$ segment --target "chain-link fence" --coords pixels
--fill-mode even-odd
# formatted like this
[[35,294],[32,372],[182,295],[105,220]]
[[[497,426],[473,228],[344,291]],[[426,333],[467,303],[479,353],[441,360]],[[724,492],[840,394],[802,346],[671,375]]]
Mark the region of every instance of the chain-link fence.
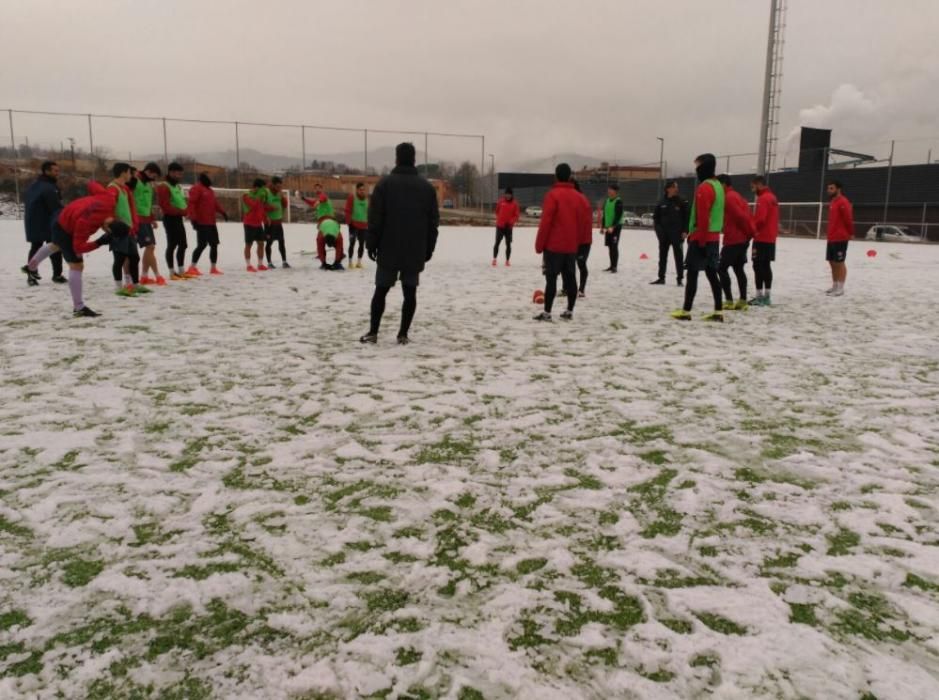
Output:
[[416,148],[418,169],[434,182],[442,205],[483,208],[486,192],[484,135],[412,130],[371,129],[354,127],[205,120],[159,117],[6,110],[9,129],[8,145],[0,147],[0,194],[9,200],[2,208],[19,214],[22,190],[38,175],[42,161],[55,160],[60,166],[60,187],[66,200],[84,194],[89,179],[107,179],[111,163],[124,160],[139,168],[151,160],[165,168],[173,160],[184,167],[183,183],[193,183],[199,172],[207,172],[217,186],[229,189],[248,188],[257,176],[280,175],[291,192],[308,192],[318,182],[333,196],[348,194],[360,179],[370,185],[394,166],[394,145],[410,140]]

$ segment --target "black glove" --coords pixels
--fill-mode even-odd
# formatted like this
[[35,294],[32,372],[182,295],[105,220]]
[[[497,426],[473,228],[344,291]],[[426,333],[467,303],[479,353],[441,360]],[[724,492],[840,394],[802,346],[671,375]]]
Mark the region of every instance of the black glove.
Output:
[[105,233],[98,237],[94,242],[98,248],[104,247],[109,245],[112,241],[112,237],[110,233]]
[[371,261],[377,261],[378,253],[378,248],[368,247],[367,252],[368,256]]

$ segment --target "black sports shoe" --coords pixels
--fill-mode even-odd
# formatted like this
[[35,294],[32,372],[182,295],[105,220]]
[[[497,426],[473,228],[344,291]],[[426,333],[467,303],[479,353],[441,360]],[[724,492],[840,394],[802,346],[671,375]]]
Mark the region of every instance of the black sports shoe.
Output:
[[677,282],[677,286],[679,287],[683,287],[683,281],[682,279],[678,279]]
[[533,317],[533,320],[551,322],[552,318],[551,314],[543,311],[539,314]]
[[73,317],[79,318],[80,317],[98,317],[102,315],[86,306],[81,307],[83,308],[73,311]]
[[603,272],[610,272],[614,271],[612,267],[609,267],[605,269],[604,268]]
[[52,277],[52,282],[59,284],[63,284],[67,283],[68,280],[62,275],[57,275]]
[[617,273],[617,269],[616,268],[612,268],[608,270],[610,271],[608,272],[613,273]]
[[572,320],[573,316],[573,312],[570,310],[566,310],[560,314],[560,318],[563,320]]
[[410,343],[411,342],[408,337],[409,336],[404,335],[404,336],[400,335],[398,336],[397,337],[397,344],[402,345],[406,345]]
[[29,286],[38,286],[40,277],[38,273],[30,269],[28,265],[24,265],[21,269],[27,276],[27,282]]
[[360,337],[360,342],[364,344],[377,344],[377,334],[373,333],[368,333]]
[[289,263],[287,261],[283,261],[282,264],[282,268],[289,268],[291,267]]
[[650,285],[663,285],[665,284],[665,280],[661,278],[659,278],[654,281],[650,282]]

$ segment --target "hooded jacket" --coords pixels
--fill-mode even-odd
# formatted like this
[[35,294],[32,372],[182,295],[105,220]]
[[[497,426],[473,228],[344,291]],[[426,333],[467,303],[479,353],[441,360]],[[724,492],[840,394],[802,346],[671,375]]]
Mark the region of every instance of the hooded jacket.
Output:
[[101,192],[96,194],[78,199],[66,206],[61,212],[57,220],[59,227],[71,237],[74,251],[79,255],[90,252],[98,248],[97,244],[90,240],[91,236],[102,226],[107,219],[115,218],[115,207],[117,200],[117,191],[112,188],[104,188],[99,185]]
[[215,225],[217,221],[217,215],[225,216],[225,211],[218,202],[214,191],[211,186],[207,186],[198,181],[189,191],[187,212],[193,224],[202,225]]
[[571,182],[556,182],[546,195],[543,204],[543,211],[536,236],[535,251],[540,254],[546,251],[555,253],[570,254],[576,253],[580,244],[584,241],[587,228],[591,226],[591,217],[588,208],[584,206],[585,197],[575,189]]
[[390,270],[410,273],[422,271],[434,252],[438,236],[439,214],[436,190],[426,179],[420,176],[415,166],[397,165],[389,175],[381,178],[374,188],[370,201],[367,246],[370,254],[377,251],[377,262],[380,267]]

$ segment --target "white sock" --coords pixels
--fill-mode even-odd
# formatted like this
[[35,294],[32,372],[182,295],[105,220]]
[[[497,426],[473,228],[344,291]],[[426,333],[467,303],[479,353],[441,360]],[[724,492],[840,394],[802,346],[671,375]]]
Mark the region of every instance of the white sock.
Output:
[[123,286],[121,281],[119,280],[115,280],[115,283],[116,289],[120,290],[122,287]]

